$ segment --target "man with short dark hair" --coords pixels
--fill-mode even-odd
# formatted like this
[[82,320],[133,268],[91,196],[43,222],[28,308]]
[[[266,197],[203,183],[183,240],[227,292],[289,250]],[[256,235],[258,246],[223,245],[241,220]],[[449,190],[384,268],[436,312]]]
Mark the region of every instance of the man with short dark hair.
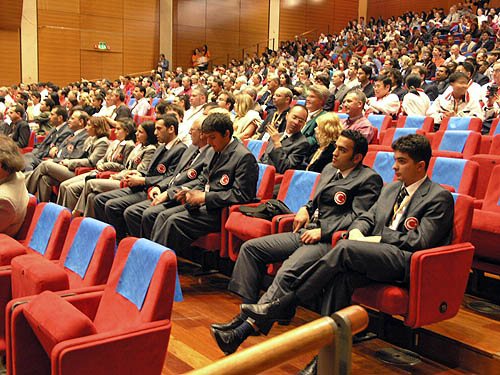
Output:
[[202,125],[202,131],[214,152],[201,174],[197,179],[183,184],[174,188],[176,193],[174,197],[177,201],[185,202],[185,204],[168,209],[157,216],[151,235],[153,241],[169,247],[182,256],[185,249],[200,236],[220,230],[222,209],[231,205],[249,203],[255,199],[258,174],[258,166],[254,156],[243,144],[233,137],[233,124],[227,115],[220,113],[214,113],[207,116]]
[[231,92],[224,90],[218,95],[217,102],[218,107],[228,110],[229,112],[233,111],[234,106],[235,102],[235,97]]
[[[331,249],[332,236],[336,231],[347,229],[354,219],[369,210],[378,197],[383,184],[381,177],[370,168],[363,165],[362,161],[368,150],[368,144],[365,137],[357,131],[344,130],[337,140],[332,163],[325,167],[322,173],[313,199],[299,209],[294,219],[293,232],[276,234],[250,240],[244,243],[240,251],[228,289],[243,297],[243,303],[267,303],[288,293],[295,279]],[[247,324],[247,333],[251,333],[251,322],[245,322],[247,317],[243,314],[239,314],[229,324],[215,324],[210,326],[220,348],[227,353],[234,352],[245,338],[242,325]],[[258,298],[266,265],[275,262],[283,262],[271,285],[262,297]],[[258,326],[258,330],[265,334],[271,329],[271,325]]]
[[363,92],[367,98],[375,96],[375,94],[373,86],[370,82],[373,70],[371,66],[363,64],[358,70],[357,78],[360,83],[360,88]]
[[178,122],[176,117],[172,115],[165,115],[157,118],[155,125],[155,134],[160,144],[153,155],[148,169],[144,174],[136,170],[128,173],[124,179],[128,187],[114,190],[96,195],[95,200],[95,210],[96,218],[104,222],[108,222],[114,226],[117,232],[117,238],[121,239],[126,236],[126,225],[123,214],[126,208],[136,203],[144,201],[148,198],[147,193],[148,189],[154,186],[164,179],[172,175],[186,147],[177,137],[178,127]]
[[111,93],[111,102],[115,107],[111,116],[111,119],[116,121],[122,118],[132,118],[131,111],[124,102],[125,100],[125,95],[123,91],[119,89],[114,89]]
[[29,139],[31,134],[29,126],[27,122],[22,119],[25,113],[23,106],[19,104],[15,104],[7,110],[7,114],[11,121],[11,131],[9,135],[19,148],[23,148],[28,146]]
[[146,116],[150,110],[151,106],[148,99],[145,97],[146,93],[146,88],[141,85],[136,85],[134,89],[133,94],[136,100],[132,109],[131,113],[132,117],[136,115],[141,116]]
[[419,65],[418,65],[411,67],[411,73],[409,74],[414,74],[419,75],[422,81],[421,87],[424,91],[424,93],[428,96],[431,101],[435,100],[439,94],[437,86],[434,82],[428,83],[425,80],[427,69],[423,66]]
[[224,85],[223,81],[219,78],[215,78],[212,83],[210,95],[209,93],[207,100],[209,101],[216,102],[218,95],[222,92]]
[[400,103],[399,99],[397,95],[391,93],[392,85],[392,81],[390,77],[384,76],[378,76],[375,80],[374,85],[375,97],[368,98],[365,108],[367,113],[382,114],[388,115],[395,118],[399,111],[400,107]]
[[242,312],[255,321],[257,326],[269,326],[276,320],[289,319],[295,314],[295,305],[313,300],[327,286],[329,298],[323,300],[322,315],[328,315],[351,304],[351,297],[355,289],[373,282],[408,282],[410,275],[410,261],[414,251],[451,244],[453,234],[454,202],[450,192],[428,178],[426,173],[432,153],[430,144],[426,137],[421,135],[411,134],[398,139],[392,145],[395,160],[393,168],[398,181],[390,183],[384,186],[376,203],[364,214],[355,219],[349,227],[346,239],[338,241],[334,248],[317,261],[298,277],[291,287],[291,292],[269,303],[253,305],[241,305]]
[[323,108],[326,111],[334,111],[335,107],[335,101],[339,101],[341,105],[344,99],[347,94],[351,89],[344,84],[345,76],[344,72],[338,70],[333,72],[332,76],[333,90],[334,90],[329,96]]
[[68,116],[66,109],[60,106],[58,106],[51,110],[50,120],[54,127],[47,135],[42,142],[35,144],[33,151],[24,155],[25,157],[25,166],[24,171],[26,172],[34,170],[41,162],[43,158],[54,158],[57,153],[59,152],[61,144],[68,138],[72,136],[74,131],[67,122]]

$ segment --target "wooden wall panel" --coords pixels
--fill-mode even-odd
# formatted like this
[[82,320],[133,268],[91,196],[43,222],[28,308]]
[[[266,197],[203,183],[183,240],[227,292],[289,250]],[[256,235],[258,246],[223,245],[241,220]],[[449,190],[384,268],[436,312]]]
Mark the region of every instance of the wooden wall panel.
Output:
[[39,81],[50,81],[60,85],[66,84],[69,82],[80,79],[80,18],[78,13],[62,12],[51,10],[43,10],[39,9],[38,16],[38,33],[39,55]]
[[0,29],[0,43],[3,59],[3,63],[0,64],[0,86],[8,86],[19,83],[21,79],[21,64],[20,57],[21,59],[20,40],[20,30],[4,30]]
[[398,16],[410,10],[414,12],[428,11],[435,7],[444,8],[446,13],[448,13],[449,7],[457,2],[453,0],[421,0],[417,1],[405,0],[368,0],[368,5],[367,14],[368,18],[374,16],[377,20],[380,15],[385,19],[389,18],[391,16]]
[[334,17],[334,5],[336,5],[336,1],[328,0],[318,0],[314,1],[308,0],[307,2],[306,17],[306,29],[305,31],[317,28],[319,33],[323,32],[327,33],[328,29],[333,27]]
[[279,37],[280,41],[293,40],[295,36],[307,31],[306,26],[307,0],[282,0],[280,3],[280,32]]
[[358,18],[358,12],[359,0],[335,0],[334,4],[334,8],[333,27],[329,28],[331,33],[335,32],[336,33],[340,32],[344,28],[345,28],[349,20],[352,20]]
[[191,66],[191,58],[194,48],[201,48],[204,44],[208,45],[212,60],[215,64],[225,64],[227,60],[227,55],[241,59],[241,49],[247,47],[246,51],[252,51],[256,49],[256,44],[262,41],[261,52],[268,37],[269,0],[174,0],[173,8],[174,16],[174,24],[173,51],[174,59],[172,67],[181,66],[187,68]]
[[[44,81],[49,80],[63,86],[71,81],[78,80],[83,76],[88,79],[96,79],[104,77],[114,79],[121,75],[149,71],[155,68],[158,59],[159,37],[159,0],[144,0],[140,2],[132,0],[68,0],[62,2],[58,0],[38,0],[39,62],[39,80]],[[94,45],[104,41],[111,49],[103,52],[95,49]]]
[[11,0],[9,1],[2,1],[2,4],[0,14],[0,29],[5,30],[10,30],[14,31],[18,30],[21,26],[22,11],[23,5],[23,0]]
[[158,59],[159,37],[159,24],[143,21],[129,20],[125,19],[124,32],[125,35],[123,49],[123,70],[127,74],[143,72],[153,69],[156,65]]

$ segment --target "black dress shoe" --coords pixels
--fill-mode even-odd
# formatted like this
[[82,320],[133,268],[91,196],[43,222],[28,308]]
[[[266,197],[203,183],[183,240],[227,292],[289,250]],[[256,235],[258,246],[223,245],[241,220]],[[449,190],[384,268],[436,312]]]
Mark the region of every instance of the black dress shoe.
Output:
[[234,353],[244,340],[236,334],[234,329],[226,331],[215,329],[211,327],[210,330],[213,337],[216,341],[220,349],[227,355]]
[[243,313],[252,318],[257,322],[273,322],[275,321],[284,323],[288,322],[292,319],[295,314],[295,308],[288,305],[283,304],[280,299],[276,299],[271,302],[263,304],[242,304],[240,307]]
[[311,362],[304,368],[297,374],[299,375],[317,375],[317,366],[318,358],[316,355]]
[[239,314],[233,318],[230,322],[224,323],[215,323],[210,325],[211,328],[222,331],[226,331],[231,330],[236,328],[244,322],[246,320],[240,315],[242,314]]

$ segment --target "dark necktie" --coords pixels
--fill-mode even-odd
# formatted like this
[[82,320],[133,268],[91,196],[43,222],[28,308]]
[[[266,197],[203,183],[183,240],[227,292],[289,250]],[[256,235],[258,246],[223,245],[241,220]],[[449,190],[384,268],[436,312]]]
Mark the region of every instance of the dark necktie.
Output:
[[343,179],[343,176],[340,171],[337,171],[336,175],[334,176],[333,181],[337,181],[338,180]]
[[403,186],[398,195],[394,206],[394,212],[396,213],[400,207],[405,197],[408,196],[408,193],[405,187]]
[[183,171],[185,171],[190,168],[193,163],[198,155],[199,155],[200,151],[198,148],[193,154],[184,168]]

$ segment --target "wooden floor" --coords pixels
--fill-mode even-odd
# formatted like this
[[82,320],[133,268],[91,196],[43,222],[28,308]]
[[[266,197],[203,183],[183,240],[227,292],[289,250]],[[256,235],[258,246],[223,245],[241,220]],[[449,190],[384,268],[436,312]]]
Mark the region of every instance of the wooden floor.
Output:
[[[193,277],[181,273],[180,278],[185,302],[174,303],[173,318],[173,326],[164,369],[162,375],[182,374],[190,370],[202,367],[224,356],[219,349],[210,335],[208,328],[211,323],[228,321],[239,312],[240,298],[226,291],[228,279],[220,274],[200,277]],[[385,364],[375,358],[375,351],[390,345],[380,340],[377,339],[354,345],[353,350],[353,374],[361,375],[396,374],[471,374],[472,372],[462,370],[458,368],[451,369],[426,359],[420,364],[414,367],[406,368],[397,367]],[[293,359],[279,367],[263,373],[268,375],[295,374],[311,360],[315,353],[310,353],[301,357]],[[276,325],[268,336],[273,337],[305,323],[314,320],[319,315],[300,307],[291,325],[285,327]],[[263,335],[259,337],[250,337],[242,344],[241,348],[245,348],[261,342],[266,339]]]

